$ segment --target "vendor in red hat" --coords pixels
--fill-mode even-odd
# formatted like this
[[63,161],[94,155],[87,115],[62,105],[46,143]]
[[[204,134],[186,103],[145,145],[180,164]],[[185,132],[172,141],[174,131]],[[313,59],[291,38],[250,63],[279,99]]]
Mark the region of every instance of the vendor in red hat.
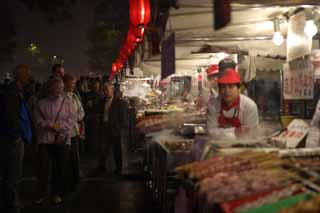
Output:
[[210,99],[215,98],[217,98],[218,95],[217,90],[217,84],[219,73],[219,66],[215,64],[209,66],[206,72],[207,72],[207,76],[208,84],[210,91]]
[[236,70],[232,68],[228,68],[224,70],[223,75],[219,77],[218,81],[219,91],[219,97],[210,102],[208,106],[207,123],[208,133],[213,136],[217,139],[231,139],[248,132],[258,126],[259,120],[257,106],[253,100],[246,96],[240,94],[240,77]]
[[207,75],[207,81],[204,88],[203,89],[201,94],[199,97],[197,105],[198,105],[198,108],[202,108],[207,105],[208,101],[218,97],[218,91],[217,93],[218,88],[217,84],[219,72],[219,68],[217,64],[213,64],[208,67],[206,71]]

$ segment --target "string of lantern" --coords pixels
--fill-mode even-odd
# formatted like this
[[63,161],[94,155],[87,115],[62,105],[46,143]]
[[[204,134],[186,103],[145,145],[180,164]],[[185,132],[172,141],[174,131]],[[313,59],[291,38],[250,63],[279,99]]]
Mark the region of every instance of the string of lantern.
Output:
[[117,58],[112,64],[111,75],[110,73],[109,79],[112,80],[116,74],[122,70],[128,59],[134,51],[138,44],[142,42],[143,40],[145,30],[150,20],[150,0],[129,0],[129,11],[130,23],[126,38],[123,43],[121,47]]

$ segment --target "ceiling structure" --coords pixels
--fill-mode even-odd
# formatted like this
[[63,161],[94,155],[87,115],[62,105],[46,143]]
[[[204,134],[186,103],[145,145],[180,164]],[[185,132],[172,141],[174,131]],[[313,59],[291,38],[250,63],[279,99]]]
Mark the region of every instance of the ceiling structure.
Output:
[[[233,0],[231,6],[231,23],[219,31],[214,31],[213,0],[177,0],[177,9],[170,8],[168,20],[166,26],[166,34],[167,36],[174,32],[176,45],[176,71],[184,73],[197,68],[207,66],[210,61],[209,59],[215,51],[205,51],[201,54],[201,50],[206,46],[213,46],[215,50],[220,47],[228,49],[237,50],[243,54],[253,56],[266,56],[277,57],[283,59],[286,55],[286,41],[281,46],[277,46],[272,42],[272,38],[274,31],[274,25],[273,21],[276,17],[281,19],[280,30],[285,39],[288,26],[287,21],[288,15],[294,12],[298,7],[319,10],[320,4],[320,0]],[[281,69],[285,60],[273,59],[264,60],[261,58],[255,60],[257,69],[262,70],[276,70]],[[155,57],[148,61],[145,61],[143,65],[146,70],[152,69],[153,73],[160,73],[160,57]],[[247,60],[253,57],[244,57],[243,66],[250,64]],[[313,48],[318,48],[318,41],[314,39]],[[196,52],[200,54],[193,54]]]

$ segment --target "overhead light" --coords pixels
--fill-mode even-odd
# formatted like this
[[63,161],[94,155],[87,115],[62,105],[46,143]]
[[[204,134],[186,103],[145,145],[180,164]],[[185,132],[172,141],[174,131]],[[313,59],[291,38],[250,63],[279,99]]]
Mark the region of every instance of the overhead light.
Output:
[[306,9],[305,12],[306,17],[306,21],[304,29],[305,34],[310,38],[311,38],[317,34],[318,30],[317,26],[316,25],[314,20],[315,18],[315,11],[312,9]]
[[318,30],[317,26],[315,24],[314,20],[307,20],[305,26],[304,31],[306,35],[310,38],[311,38],[317,34]]
[[280,21],[277,17],[275,20],[274,18],[274,30],[273,39],[272,39],[275,45],[279,46],[283,43],[284,39],[280,31]]
[[283,36],[282,36],[281,32],[274,32],[273,39],[272,39],[275,45],[279,46],[282,45],[282,44],[284,40]]

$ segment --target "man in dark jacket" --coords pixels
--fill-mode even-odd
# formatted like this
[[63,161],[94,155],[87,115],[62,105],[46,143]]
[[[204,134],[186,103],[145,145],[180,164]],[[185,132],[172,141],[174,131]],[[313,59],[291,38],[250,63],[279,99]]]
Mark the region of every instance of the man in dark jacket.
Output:
[[98,150],[99,132],[101,117],[102,117],[101,108],[103,97],[100,90],[100,82],[95,79],[91,79],[90,84],[90,91],[84,95],[83,99],[82,99],[85,112],[85,117],[84,122],[85,120],[86,144],[86,149],[91,152],[97,152]]
[[122,169],[122,160],[121,137],[121,132],[123,120],[122,109],[123,109],[122,104],[120,88],[116,85],[114,88],[112,82],[105,82],[103,87],[104,93],[104,97],[102,107],[103,114],[102,125],[102,137],[100,141],[100,145],[99,168],[100,170],[104,170],[109,169],[106,167],[112,167],[110,163],[106,166],[108,156],[112,151],[114,159],[116,168],[114,173],[120,173]]
[[122,169],[122,153],[121,134],[123,118],[123,105],[122,94],[120,90],[120,88],[118,88],[116,83],[115,87],[114,94],[114,96],[110,107],[109,114],[110,136],[112,145],[112,149],[116,167],[115,173],[117,174],[121,173]]
[[17,194],[17,185],[21,177],[22,169],[22,163],[24,146],[23,141],[30,142],[32,137],[31,124],[26,102],[23,95],[23,91],[29,80],[29,69],[27,65],[18,65],[14,71],[14,82],[3,89],[0,93],[0,109],[1,113],[0,122],[0,175],[1,179],[0,186],[0,212],[19,212],[20,210]]

